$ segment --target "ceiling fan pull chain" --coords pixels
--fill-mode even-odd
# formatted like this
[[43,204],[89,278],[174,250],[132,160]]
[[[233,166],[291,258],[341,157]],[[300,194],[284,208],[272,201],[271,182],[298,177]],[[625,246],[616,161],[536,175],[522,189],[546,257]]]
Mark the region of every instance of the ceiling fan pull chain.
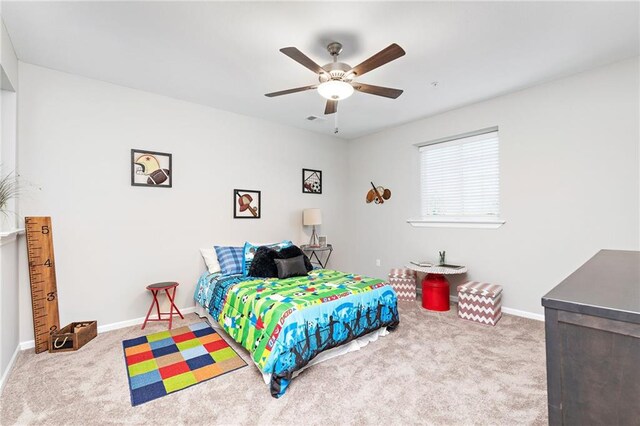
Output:
[[338,113],[336,110],[336,113],[334,115],[334,134],[338,134],[339,131],[338,126]]

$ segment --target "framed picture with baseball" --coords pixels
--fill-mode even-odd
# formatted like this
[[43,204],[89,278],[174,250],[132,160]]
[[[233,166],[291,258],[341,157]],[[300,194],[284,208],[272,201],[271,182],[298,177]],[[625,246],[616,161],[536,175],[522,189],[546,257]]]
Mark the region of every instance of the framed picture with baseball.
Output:
[[248,219],[259,219],[261,216],[261,191],[253,190],[234,189],[234,218],[241,219],[245,218]]
[[322,171],[318,170],[308,169],[302,169],[302,192],[312,194],[322,194]]
[[157,187],[172,188],[172,154],[145,150],[131,149],[131,186],[138,186]]

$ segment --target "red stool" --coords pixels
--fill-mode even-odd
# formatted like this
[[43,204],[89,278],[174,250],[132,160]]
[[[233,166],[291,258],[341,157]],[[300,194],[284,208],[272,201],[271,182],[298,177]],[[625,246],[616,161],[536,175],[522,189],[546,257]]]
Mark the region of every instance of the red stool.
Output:
[[[180,285],[176,282],[163,282],[149,285],[146,288],[152,292],[153,296],[153,300],[141,329],[145,328],[147,322],[156,321],[169,321],[169,331],[172,326],[172,321],[173,315],[179,315],[183,320],[184,318],[177,307],[174,302],[177,286]],[[157,296],[162,290],[164,290],[170,302],[170,313],[161,313]],[[150,319],[149,317],[155,304],[157,308],[157,319]],[[169,318],[162,318],[162,315],[169,315]],[[171,295],[169,292],[170,289],[174,289]]]

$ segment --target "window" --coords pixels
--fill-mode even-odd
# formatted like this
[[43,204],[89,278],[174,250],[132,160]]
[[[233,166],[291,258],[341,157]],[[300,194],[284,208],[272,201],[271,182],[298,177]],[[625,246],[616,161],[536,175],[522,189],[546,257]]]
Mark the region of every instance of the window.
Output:
[[421,220],[408,221],[413,224],[424,224],[421,226],[434,226],[425,224],[443,224],[476,227],[497,227],[504,223],[500,218],[500,184],[499,161],[499,141],[497,128],[487,130],[434,142],[420,147],[421,211]]

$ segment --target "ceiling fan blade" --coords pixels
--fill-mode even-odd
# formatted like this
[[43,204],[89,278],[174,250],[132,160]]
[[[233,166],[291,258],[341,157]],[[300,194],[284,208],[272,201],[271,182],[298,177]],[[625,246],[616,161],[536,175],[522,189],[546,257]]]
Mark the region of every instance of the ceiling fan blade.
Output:
[[392,61],[406,54],[406,52],[398,45],[394,43],[389,46],[353,68],[352,68],[351,72],[355,73],[358,77],[387,63]]
[[280,51],[302,65],[314,72],[318,74],[326,73],[325,70],[295,47],[287,47],[280,49]]
[[307,86],[290,89],[276,92],[269,93],[265,94],[265,96],[270,97],[272,97],[284,95],[299,92],[314,89],[318,86],[316,85],[310,85],[312,86]]
[[324,114],[326,115],[335,113],[337,112],[337,108],[338,102],[337,100],[327,100],[327,101]]
[[394,99],[398,98],[403,92],[403,90],[391,88],[372,85],[361,83],[353,83],[354,89],[361,92],[369,94],[381,96]]

